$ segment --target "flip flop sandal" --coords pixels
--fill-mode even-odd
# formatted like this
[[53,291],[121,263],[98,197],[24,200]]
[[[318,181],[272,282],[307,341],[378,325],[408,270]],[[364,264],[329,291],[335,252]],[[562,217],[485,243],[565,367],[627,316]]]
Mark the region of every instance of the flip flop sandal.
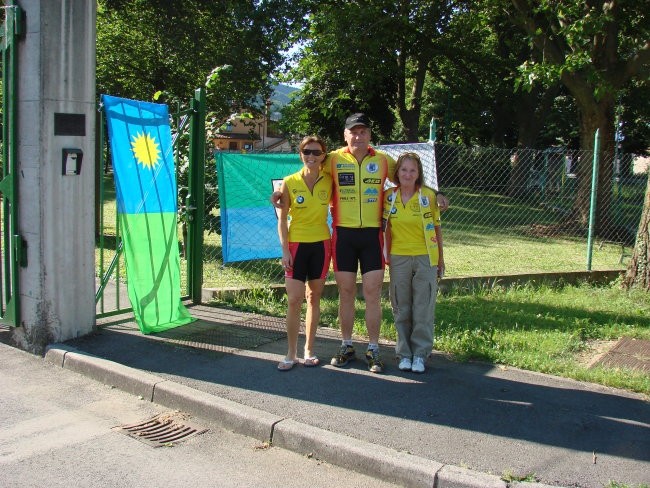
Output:
[[318,357],[316,356],[310,356],[312,357],[305,358],[304,361],[304,366],[307,367],[314,367],[319,365],[320,361]]
[[280,371],[288,371],[292,369],[298,362],[297,360],[288,360],[285,358],[284,360],[279,363],[278,362],[277,369]]

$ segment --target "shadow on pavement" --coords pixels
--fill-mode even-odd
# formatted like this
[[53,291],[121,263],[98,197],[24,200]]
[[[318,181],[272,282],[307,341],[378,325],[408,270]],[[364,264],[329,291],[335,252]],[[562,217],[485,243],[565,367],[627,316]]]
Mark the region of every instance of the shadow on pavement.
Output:
[[[429,360],[427,373],[421,375],[399,372],[392,349],[385,346],[382,351],[388,367],[386,374],[376,375],[367,372],[361,343],[357,348],[358,360],[345,369],[326,366],[307,368],[299,365],[287,373],[276,372],[276,364],[287,352],[283,331],[251,327],[243,331],[235,325],[203,318],[196,326],[206,334],[218,329],[220,334],[230,329],[240,334],[239,349],[233,343],[208,345],[200,340],[179,340],[181,328],[154,336],[143,336],[130,324],[113,324],[92,335],[67,342],[80,350],[138,369],[148,371],[197,389],[329,430],[337,431],[443,462],[458,462],[486,449],[495,450],[504,466],[512,466],[517,456],[534,457],[533,453],[525,453],[527,442],[585,453],[595,452],[640,461],[650,461],[650,405],[635,395],[594,385],[480,363],[455,363],[438,354]],[[323,362],[327,364],[340,345],[335,335],[329,338],[318,336],[316,349]]]

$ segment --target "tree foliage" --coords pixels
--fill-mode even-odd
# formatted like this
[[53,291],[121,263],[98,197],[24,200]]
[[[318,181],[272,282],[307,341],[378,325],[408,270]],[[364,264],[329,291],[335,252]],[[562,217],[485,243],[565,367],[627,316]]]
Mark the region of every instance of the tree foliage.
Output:
[[[599,130],[601,141],[601,151],[598,186],[603,190],[598,193],[597,214],[597,232],[602,235],[613,229],[608,211],[611,206],[611,193],[608,189],[613,176],[610,162],[615,146],[615,117],[617,100],[624,90],[632,86],[635,79],[645,79],[650,71],[650,28],[643,2],[591,0],[584,2],[565,0],[554,2],[546,0],[511,0],[512,10],[504,3],[512,21],[526,32],[539,55],[521,65],[522,82],[525,87],[541,80],[546,82],[561,81],[575,100],[580,116],[580,145],[582,149],[594,149],[594,133]],[[576,216],[583,225],[587,222],[589,213],[590,167],[587,161],[582,161],[577,168],[579,186],[575,209]]]
[[292,25],[303,17],[300,9],[280,0],[223,0],[219,2],[207,2],[200,0],[98,0],[97,23],[97,92],[151,101],[156,93],[163,96],[158,99],[170,102],[189,99],[197,87],[208,85],[208,107],[219,119],[242,107],[261,109],[271,89],[274,74],[283,61],[282,51],[290,46]]
[[[376,123],[377,139],[417,140],[427,136],[431,117],[438,121],[440,141],[507,146],[536,144],[559,89],[558,83],[536,83],[533,90],[514,90],[519,66],[534,55],[524,33],[514,25],[503,9],[488,8],[487,4],[459,0],[440,2],[421,0],[381,1],[342,1],[314,2],[302,33],[303,47],[289,77],[304,84],[301,97],[288,108],[286,128],[304,133],[319,131],[333,138],[340,138],[341,122],[347,113],[357,110],[366,111]],[[554,134],[547,134],[552,143]]]

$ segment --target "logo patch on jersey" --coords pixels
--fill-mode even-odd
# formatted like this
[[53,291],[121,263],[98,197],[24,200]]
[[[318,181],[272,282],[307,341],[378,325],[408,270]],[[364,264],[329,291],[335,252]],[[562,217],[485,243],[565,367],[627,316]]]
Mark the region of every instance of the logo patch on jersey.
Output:
[[394,200],[395,196],[395,195],[396,194],[392,193],[388,195],[387,200],[390,203]]
[[377,164],[373,162],[371,162],[366,165],[366,170],[370,173],[375,173],[377,172],[379,168]]
[[426,230],[430,230],[434,229],[434,225],[432,223],[428,223],[426,226]]
[[420,206],[418,202],[415,202],[411,201],[410,203],[410,207],[411,211],[416,212],[420,212]]
[[381,184],[381,179],[377,178],[364,178],[363,181],[364,183],[369,184],[374,184],[378,185]]
[[427,212],[425,213],[424,214],[424,218],[430,218],[432,217],[432,213],[431,212]]
[[377,202],[377,198],[369,198],[365,201],[368,203],[373,203]]
[[367,188],[364,193],[364,195],[378,195],[379,192],[378,191],[376,188]]
[[397,212],[397,207],[393,207],[391,210],[391,214],[396,214]]
[[337,163],[336,166],[337,169],[351,169],[355,168],[355,165],[350,163]]
[[328,192],[324,190],[320,190],[318,194],[319,199],[324,201],[327,200],[328,200]]
[[425,196],[422,196],[420,200],[420,205],[424,207],[428,207],[429,205],[429,198]]
[[338,173],[338,178],[339,186],[351,186],[355,185],[355,174],[353,173]]
[[301,195],[300,195],[296,198],[296,201],[298,204],[302,204],[304,201],[304,197]]

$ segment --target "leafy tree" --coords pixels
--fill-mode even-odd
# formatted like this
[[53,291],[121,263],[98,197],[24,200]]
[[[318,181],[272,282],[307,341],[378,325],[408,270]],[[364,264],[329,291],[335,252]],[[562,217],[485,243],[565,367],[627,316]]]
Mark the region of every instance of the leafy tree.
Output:
[[300,23],[303,14],[299,7],[282,0],[225,0],[218,2],[206,2],[202,0],[98,0],[97,23],[97,85],[99,93],[149,100],[159,93],[159,99],[171,102],[190,98],[195,88],[208,84],[210,88],[208,107],[218,118],[227,116],[235,110],[242,108],[261,110],[270,92],[274,73],[283,61],[282,51],[291,45],[291,33],[295,23]]
[[[597,231],[605,232],[613,227],[606,212],[612,202],[610,188],[612,177],[611,155],[615,152],[615,112],[617,96],[636,79],[646,77],[650,67],[650,30],[643,2],[633,2],[594,0],[583,2],[564,0],[553,2],[546,0],[512,0],[511,20],[526,32],[539,55],[522,65],[522,79],[526,83],[541,80],[560,80],[574,98],[580,114],[579,140],[581,149],[594,149],[594,134],[598,128],[602,140],[598,187]],[[590,190],[590,161],[582,160],[577,168],[579,186],[575,209],[577,218],[584,226],[588,219]]]
[[297,114],[301,111],[307,112],[310,117],[301,116],[301,133],[319,131],[332,139],[340,139],[342,120],[352,111],[365,111],[376,123],[376,135],[383,140],[390,139],[397,114],[404,130],[406,140],[418,140],[423,86],[432,55],[450,17],[453,2],[433,2],[422,0],[387,0],[365,1],[334,0],[326,2],[312,2],[310,15],[302,32],[303,47],[298,57],[297,64],[288,75],[292,80],[304,83],[302,96],[293,102],[294,108],[287,109],[288,113]]

